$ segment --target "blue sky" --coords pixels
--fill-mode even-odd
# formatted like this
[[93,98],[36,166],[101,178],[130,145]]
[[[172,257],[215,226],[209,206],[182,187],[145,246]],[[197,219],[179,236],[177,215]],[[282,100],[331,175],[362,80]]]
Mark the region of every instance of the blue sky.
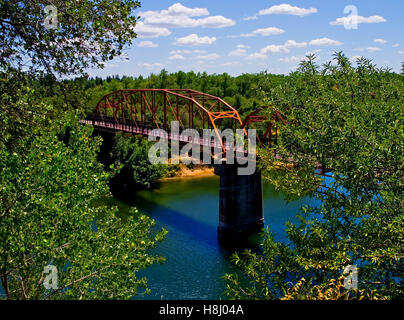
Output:
[[249,0],[206,0],[202,1],[188,0],[174,1],[161,0],[157,1],[141,1],[142,7],[136,11],[141,17],[136,28],[138,37],[122,57],[109,62],[103,70],[90,70],[90,76],[124,75],[135,76],[157,73],[163,68],[171,72],[192,70],[196,72],[219,73],[227,72],[232,75],[259,72],[265,70],[278,74],[286,74],[296,69],[298,63],[309,52],[316,53],[319,58],[318,62],[323,63],[330,60],[333,52],[342,50],[353,62],[358,57],[363,56],[370,58],[380,66],[387,66],[398,72],[404,57],[404,44],[402,31],[404,27],[404,2],[400,0],[303,0],[295,1]]

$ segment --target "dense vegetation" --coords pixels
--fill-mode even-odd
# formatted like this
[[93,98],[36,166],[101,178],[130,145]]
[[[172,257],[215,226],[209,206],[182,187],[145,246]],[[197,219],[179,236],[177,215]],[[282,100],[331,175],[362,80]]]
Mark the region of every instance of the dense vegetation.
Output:
[[[312,55],[301,63],[299,70],[288,77],[284,85],[270,88],[264,85],[268,104],[274,106],[283,113],[288,122],[280,127],[281,132],[276,149],[277,154],[292,161],[293,167],[277,167],[272,148],[261,150],[262,161],[261,166],[266,179],[290,197],[313,196],[322,201],[321,207],[302,207],[299,225],[287,224],[288,244],[274,242],[269,229],[265,231],[260,253],[248,251],[234,256],[234,260],[250,278],[250,285],[246,287],[241,285],[236,274],[226,275],[228,296],[237,299],[340,299],[355,298],[402,299],[404,295],[404,199],[403,195],[404,167],[403,141],[404,135],[403,111],[404,97],[404,77],[379,68],[366,59],[359,60],[355,68],[343,54],[335,54],[334,61],[319,68]],[[342,272],[348,264],[359,267],[358,290],[344,290]],[[314,169],[319,165],[330,170],[331,177],[325,178],[315,174]]]
[[152,164],[149,160],[148,155],[149,150],[153,144],[142,137],[138,137],[126,136],[122,134],[115,134],[113,145],[111,152],[111,160],[122,167],[118,173],[114,175],[110,182],[112,190],[123,195],[128,194],[136,190],[143,189],[152,189],[156,187],[159,179],[175,175],[179,170],[179,165]]
[[[164,238],[165,231],[151,230],[155,221],[133,209],[133,216],[123,223],[115,214],[118,208],[98,205],[99,200],[111,197],[108,182],[115,169],[107,174],[96,158],[102,140],[92,136],[92,129],[78,124],[81,108],[85,102],[80,97],[81,92],[74,82],[55,80],[67,74],[81,75],[85,67],[102,65],[105,61],[120,54],[123,45],[130,43],[135,36],[133,29],[135,21],[133,10],[140,5],[137,1],[113,2],[101,1],[52,1],[59,9],[59,22],[64,27],[56,29],[45,29],[42,23],[45,17],[44,6],[33,1],[3,1],[0,7],[0,25],[2,29],[0,59],[0,259],[1,297],[8,299],[74,299],[129,298],[137,294],[140,287],[147,292],[147,279],[138,279],[136,272],[156,262],[162,262],[163,258],[150,255],[147,251]],[[50,289],[44,287],[44,280],[48,274],[43,271],[47,265],[56,266],[58,273],[57,285]],[[120,23],[116,23],[118,15]]]

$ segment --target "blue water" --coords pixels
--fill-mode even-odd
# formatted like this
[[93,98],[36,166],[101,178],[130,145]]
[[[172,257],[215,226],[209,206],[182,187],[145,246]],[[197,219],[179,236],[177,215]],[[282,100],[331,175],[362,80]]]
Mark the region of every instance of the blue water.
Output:
[[[150,253],[163,256],[167,259],[163,265],[156,264],[138,273],[138,276],[147,276],[151,295],[141,295],[136,298],[141,299],[215,299],[224,298],[225,282],[221,279],[225,273],[237,272],[236,268],[230,261],[230,254],[219,246],[217,239],[217,233],[219,198],[219,177],[191,178],[163,182],[156,191],[143,191],[135,194],[135,206],[141,211],[155,219],[157,230],[164,226],[169,232],[164,240]],[[277,241],[286,242],[285,221],[297,222],[295,217],[301,206],[305,204],[314,204],[314,200],[306,199],[287,203],[281,194],[275,192],[271,186],[264,185],[263,195],[265,224],[270,227]],[[128,207],[125,203],[119,203],[119,207],[122,212],[126,212]]]

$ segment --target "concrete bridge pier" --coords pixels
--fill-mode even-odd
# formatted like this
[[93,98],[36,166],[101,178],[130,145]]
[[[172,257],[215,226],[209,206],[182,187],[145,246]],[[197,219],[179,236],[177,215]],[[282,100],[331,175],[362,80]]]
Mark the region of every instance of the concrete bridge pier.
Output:
[[243,176],[237,174],[238,164],[221,164],[215,166],[215,173],[220,176],[220,188],[218,237],[219,241],[223,246],[229,247],[236,247],[245,246],[249,244],[248,240],[250,236],[262,230],[264,226],[262,189],[261,171],[256,170],[255,174]]

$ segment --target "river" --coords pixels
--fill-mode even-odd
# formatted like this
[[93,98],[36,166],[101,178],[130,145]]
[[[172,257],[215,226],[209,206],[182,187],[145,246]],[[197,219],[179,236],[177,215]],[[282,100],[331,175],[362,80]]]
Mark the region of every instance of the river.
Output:
[[[135,206],[141,211],[153,218],[156,222],[156,228],[165,227],[168,231],[167,237],[150,253],[163,256],[167,259],[163,265],[156,264],[138,273],[138,276],[147,276],[151,295],[140,295],[136,299],[215,299],[224,298],[225,284],[221,277],[226,273],[237,272],[230,260],[230,254],[219,246],[217,239],[218,211],[219,201],[219,177],[189,178],[162,182],[159,188],[153,191],[142,191],[135,194]],[[263,193],[265,225],[270,227],[277,241],[286,241],[285,224],[288,220],[294,222],[300,207],[305,204],[314,203],[312,199],[303,199],[291,202],[286,202],[283,196],[275,191],[271,186],[264,184]],[[122,215],[127,214],[129,206],[125,203],[115,200]]]

